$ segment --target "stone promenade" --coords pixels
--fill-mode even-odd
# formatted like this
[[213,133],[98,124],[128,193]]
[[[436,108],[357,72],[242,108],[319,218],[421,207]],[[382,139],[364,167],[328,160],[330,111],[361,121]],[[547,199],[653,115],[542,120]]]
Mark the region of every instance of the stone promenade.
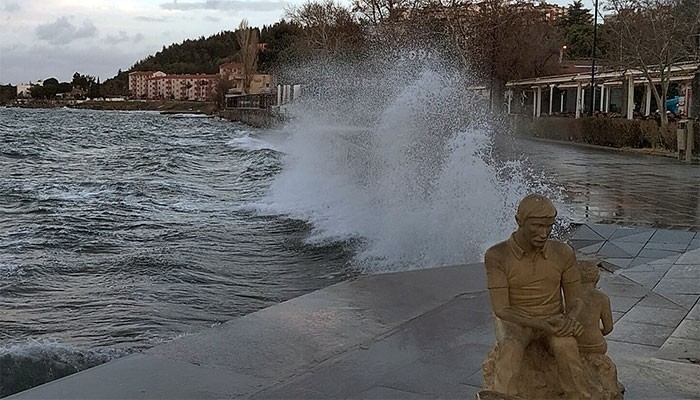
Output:
[[[483,265],[477,264],[367,276],[344,282],[231,321],[195,335],[182,337],[137,355],[129,356],[10,397],[14,399],[227,399],[473,399],[481,383],[481,364],[494,341],[490,308]],[[599,286],[610,296],[616,322],[614,331],[608,336],[609,356],[617,363],[619,378],[627,388],[626,399],[700,399],[700,234],[692,232],[598,224],[580,226],[569,240],[581,257],[596,258],[611,272],[603,272]]]

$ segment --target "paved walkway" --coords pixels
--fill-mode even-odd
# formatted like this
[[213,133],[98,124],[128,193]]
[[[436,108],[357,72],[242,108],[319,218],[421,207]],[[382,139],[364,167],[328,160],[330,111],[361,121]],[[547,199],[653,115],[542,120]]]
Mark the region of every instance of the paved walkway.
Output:
[[561,214],[568,214],[576,223],[604,222],[628,226],[650,226],[679,230],[700,229],[700,166],[696,164],[686,164],[670,158],[620,152],[571,144],[529,140],[517,140],[515,148],[528,157],[528,162],[537,176],[541,172],[563,190],[566,207]]
[[[494,342],[489,301],[482,264],[359,277],[234,320],[196,335],[186,336],[134,355],[62,379],[16,395],[12,399],[122,399],[126,398],[193,399],[243,398],[248,399],[440,399],[473,398],[481,383],[481,364]],[[600,286],[610,297],[616,321],[614,331],[608,336],[609,356],[617,363],[620,380],[627,386],[627,399],[700,399],[700,249],[692,249],[699,237],[694,233],[620,227],[612,225],[585,225],[572,236],[571,243],[588,253],[580,255],[604,260],[625,259],[626,265],[605,264],[612,272],[602,274]],[[629,258],[607,252],[610,244],[625,250]],[[661,245],[675,254],[652,253]],[[630,247],[619,243],[642,243],[638,251]],[[600,243],[589,244],[593,232]]]

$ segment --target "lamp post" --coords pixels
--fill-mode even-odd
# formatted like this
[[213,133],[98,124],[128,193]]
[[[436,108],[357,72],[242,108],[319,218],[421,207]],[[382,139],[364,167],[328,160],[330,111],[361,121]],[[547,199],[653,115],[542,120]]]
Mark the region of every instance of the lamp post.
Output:
[[595,65],[596,51],[597,29],[598,3],[598,0],[595,0],[594,9],[594,29],[593,34],[592,55],[591,78],[591,88],[590,105],[588,115],[591,116],[593,115],[595,96]]
[[560,48],[559,55],[559,63],[562,64],[563,60],[563,56],[564,52],[567,48],[567,46],[566,45],[562,45]]

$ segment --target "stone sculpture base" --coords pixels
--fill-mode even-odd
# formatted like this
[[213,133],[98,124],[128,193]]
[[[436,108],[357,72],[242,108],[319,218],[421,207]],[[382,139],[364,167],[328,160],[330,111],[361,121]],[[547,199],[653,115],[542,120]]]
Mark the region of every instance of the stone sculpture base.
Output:
[[[547,349],[546,342],[541,339],[533,341],[526,349],[521,366],[521,375],[519,381],[518,396],[524,399],[566,399],[560,385],[560,380],[554,356]],[[581,358],[586,380],[592,400],[619,400],[623,398],[621,385],[617,379],[616,366],[608,356],[601,354],[582,353]],[[484,377],[483,390],[488,391],[493,391],[495,360],[495,354],[499,349],[497,344],[489,353],[482,366]]]

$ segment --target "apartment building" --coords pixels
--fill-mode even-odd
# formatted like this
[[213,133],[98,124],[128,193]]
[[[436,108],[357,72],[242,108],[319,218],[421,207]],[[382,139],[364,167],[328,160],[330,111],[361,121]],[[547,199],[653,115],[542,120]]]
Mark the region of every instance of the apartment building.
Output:
[[161,71],[137,71],[129,73],[129,90],[132,98],[147,99],[153,100],[157,99],[199,101],[209,101],[214,97],[217,84],[220,79],[227,79],[233,82],[228,92],[230,94],[241,94],[245,92],[249,94],[270,93],[274,86],[272,76],[267,74],[253,74],[250,78],[248,90],[244,90],[244,68],[242,63],[233,62],[220,65],[218,74],[184,74],[168,75]]
[[160,99],[198,101],[207,101],[213,99],[214,91],[220,75],[214,74],[183,74],[179,75],[167,75],[149,78],[147,82],[148,87],[147,96],[148,99]]
[[148,98],[149,88],[149,79],[156,77],[166,76],[165,72],[159,71],[137,71],[129,73],[129,92],[133,98],[138,98],[143,99]]

